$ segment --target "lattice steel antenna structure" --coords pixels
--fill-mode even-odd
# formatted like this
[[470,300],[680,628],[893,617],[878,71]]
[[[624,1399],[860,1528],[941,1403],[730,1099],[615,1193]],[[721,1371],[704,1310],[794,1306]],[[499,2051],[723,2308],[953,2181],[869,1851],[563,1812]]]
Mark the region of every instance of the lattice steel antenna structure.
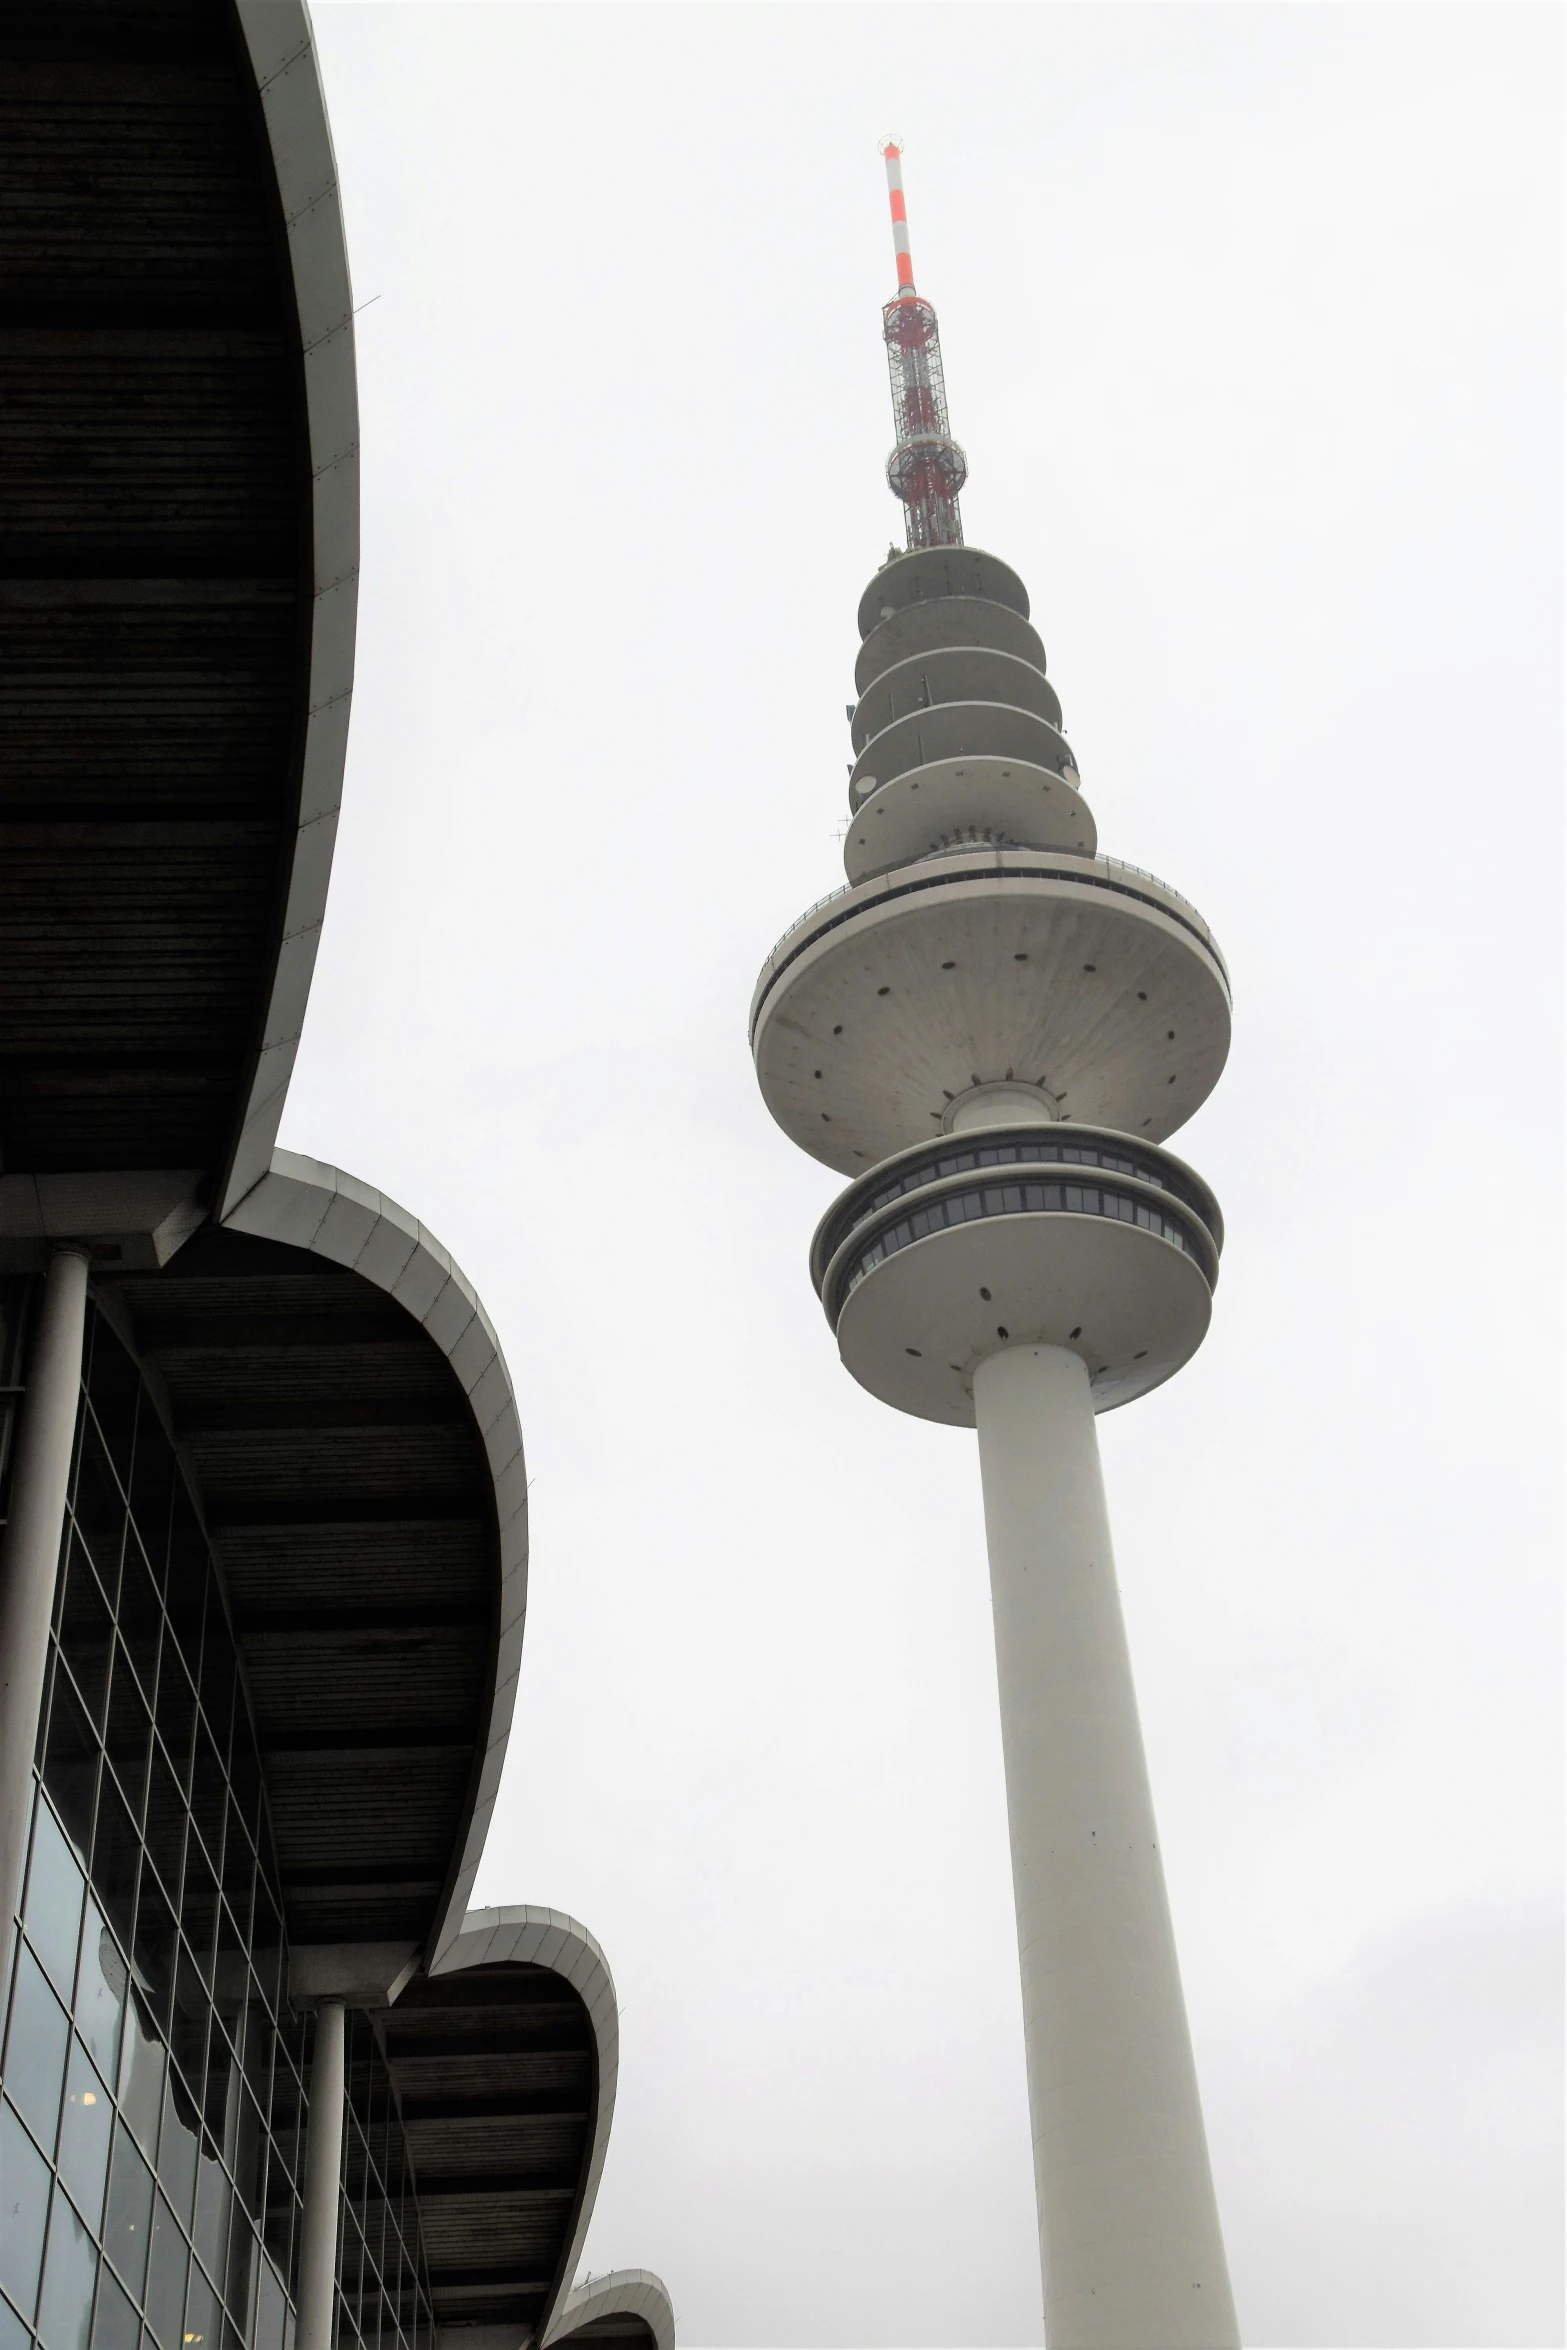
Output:
[[886,465],[888,484],[905,508],[906,545],[910,550],[963,544],[959,496],[967,475],[967,457],[950,433],[937,318],[934,307],[915,291],[901,172],[901,144],[889,139],[882,148],[887,176],[898,281],[898,294],[883,307],[883,323],[897,439]]
[[1229,977],[1212,932],[1188,900],[1150,874],[1102,854],[1022,579],[1004,561],[962,543],[957,501],[965,460],[948,433],[934,314],[914,291],[895,142],[886,143],[900,290],[883,314],[900,436],[887,473],[908,514],[908,551],[890,555],[861,597],[845,858],[848,882],[794,923],[767,958],[753,994],[749,1035],[766,1106],[792,1140],[851,1180],[817,1227],[810,1270],[846,1367],[866,1390],[912,1416],[978,1430],[1017,1918],[1046,2329],[1050,2350],[1235,2350],[1238,2341],[1106,1516],[1095,1416],[1144,1396],[1185,1365],[1207,1332],[1224,1233],[1218,1204],[1203,1178],[1163,1146],[1218,1082],[1231,1039]]

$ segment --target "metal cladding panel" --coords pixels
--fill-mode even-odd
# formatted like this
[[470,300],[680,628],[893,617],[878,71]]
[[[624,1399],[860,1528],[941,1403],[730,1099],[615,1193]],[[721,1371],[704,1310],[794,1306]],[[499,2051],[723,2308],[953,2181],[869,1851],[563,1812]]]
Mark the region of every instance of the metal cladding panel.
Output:
[[613,2311],[553,2337],[554,2344],[587,2345],[614,2345],[616,2350],[657,2350],[657,2335],[647,2319],[632,2311]]
[[467,1780],[467,1757],[461,1752],[431,1754],[388,1729],[381,1743],[358,1750],[327,1744],[299,1749],[262,1738],[262,1763],[285,1880],[289,1855],[328,1863],[347,1846],[359,1860],[399,1865],[426,1859],[432,1867],[444,1864],[449,1848],[449,1821]]
[[[530,2114],[525,2110],[497,2117],[480,2112],[444,2120],[420,2120],[418,2124],[425,2174],[432,2178],[442,2175],[460,2175],[464,2166],[476,2166],[484,2174],[520,2173],[525,2170],[554,2173],[580,2159],[582,2128],[589,2118],[590,2088],[587,2066],[582,2065],[580,2081],[548,2093],[561,2107],[555,2114]],[[518,2089],[519,2109],[529,2104],[528,2092]]]
[[[330,1577],[338,1606],[395,1626],[407,1620],[433,1629],[458,1626],[482,1613],[493,1572],[481,1522],[474,1518],[425,1519],[403,1525],[342,1519],[319,1525],[284,1520],[273,1524],[228,1522],[222,1532],[226,1580],[237,1615],[263,1635],[276,1624],[287,1631],[299,1609],[316,1607],[323,1577]],[[443,1594],[439,1616],[430,1611],[432,1586]]]
[[473,1450],[470,1429],[410,1425],[368,1426],[356,1417],[351,1440],[338,1427],[305,1424],[194,1432],[189,1439],[190,1454],[215,1514],[221,1518],[227,1504],[241,1510],[266,1507],[268,1498],[286,1483],[295,1506],[307,1508],[317,1498],[336,1509],[362,1502],[393,1513],[404,1503],[425,1512],[459,1508],[472,1491]]
[[288,1735],[303,1736],[315,1725],[338,1716],[346,1649],[363,1709],[395,1728],[396,1736],[441,1736],[452,1724],[477,1708],[481,1678],[468,1623],[371,1621],[360,1633],[346,1635],[330,1624],[315,1631],[293,1623],[269,1629],[265,1614],[248,1618],[245,1639],[247,1673],[255,1702]]
[[616,2344],[623,2350],[675,2350],[675,2318],[668,2292],[659,2276],[642,2269],[623,2269],[591,2276],[567,2296],[545,2334],[545,2350],[561,2350],[564,2345]]

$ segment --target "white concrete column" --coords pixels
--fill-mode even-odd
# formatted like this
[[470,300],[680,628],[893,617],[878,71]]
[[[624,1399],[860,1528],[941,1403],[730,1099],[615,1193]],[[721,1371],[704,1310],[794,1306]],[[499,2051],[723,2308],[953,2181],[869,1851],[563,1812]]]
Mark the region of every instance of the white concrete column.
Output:
[[23,1864],[35,1752],[77,1414],[84,1342],[87,1262],[84,1253],[63,1249],[50,1260],[27,1370],[18,1426],[7,1523],[0,1553],[0,1998],[8,1975],[13,1918]]
[[296,2350],[332,2350],[345,2096],[345,2009],[341,2000],[326,2000],[317,2009],[315,2044],[310,2078],[303,2188],[303,2208],[297,2278]]
[[1022,1988],[1048,2350],[1237,2350],[1239,2339],[1212,2182],[1114,1567],[1087,1368],[1070,1349],[1022,1344],[984,1359],[974,1381],[992,1590]]

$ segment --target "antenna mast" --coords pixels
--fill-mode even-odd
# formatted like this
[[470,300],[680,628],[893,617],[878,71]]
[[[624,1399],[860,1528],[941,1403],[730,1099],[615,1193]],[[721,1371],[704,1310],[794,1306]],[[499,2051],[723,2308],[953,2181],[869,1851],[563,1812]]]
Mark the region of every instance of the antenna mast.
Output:
[[911,550],[964,543],[958,497],[967,475],[966,456],[950,434],[937,320],[933,306],[915,291],[901,173],[902,142],[888,138],[882,146],[888,184],[898,282],[898,294],[883,307],[883,319],[897,440],[886,467],[889,486],[905,507],[906,545]]

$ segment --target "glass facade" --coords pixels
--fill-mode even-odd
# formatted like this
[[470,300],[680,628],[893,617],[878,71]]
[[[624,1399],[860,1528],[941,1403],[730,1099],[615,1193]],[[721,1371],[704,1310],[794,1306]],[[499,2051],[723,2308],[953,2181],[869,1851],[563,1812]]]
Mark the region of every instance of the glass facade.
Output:
[[[1158,1237],[1196,1262],[1212,1286],[1212,1242],[1194,1217],[1192,1229],[1176,1221],[1174,1208],[1168,1213],[1143,1199],[1100,1185],[1025,1182],[947,1193],[883,1228],[840,1271],[832,1310],[836,1316],[861,1282],[886,1259],[936,1232],[988,1218],[1029,1213],[1062,1213],[1100,1217],[1131,1224]],[[1195,1235],[1201,1231],[1206,1253]]]
[[340,2222],[338,2343],[343,2350],[431,2350],[433,2323],[413,2183],[390,2077],[370,2018],[352,2011],[347,2015],[345,2055],[346,2106]]
[[851,1210],[856,1217],[870,1213],[927,1184],[949,1175],[1017,1165],[1053,1164],[1092,1168],[1134,1177],[1168,1191],[1207,1222],[1213,1211],[1199,1191],[1171,1160],[1130,1140],[1119,1145],[1065,1138],[1061,1133],[1034,1130],[1022,1135],[1013,1134],[972,1144],[937,1147],[872,1191]]
[[[288,2007],[285,1937],[255,1741],[234,1642],[206,1539],[169,1439],[134,1362],[98,1304],[90,1301],[76,1441],[37,1754],[31,1830],[5,2007],[0,2106],[0,2350],[273,2350],[291,2350],[310,2023]],[[345,2240],[362,2248],[340,2333],[370,2350],[393,2350],[399,2325],[413,2343],[424,2294],[398,2125],[378,2055],[360,2048],[365,2019],[350,2018],[355,2052],[341,2219]],[[6,1401],[16,1397],[23,1283],[6,1285]]]

